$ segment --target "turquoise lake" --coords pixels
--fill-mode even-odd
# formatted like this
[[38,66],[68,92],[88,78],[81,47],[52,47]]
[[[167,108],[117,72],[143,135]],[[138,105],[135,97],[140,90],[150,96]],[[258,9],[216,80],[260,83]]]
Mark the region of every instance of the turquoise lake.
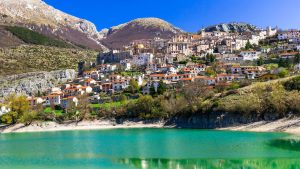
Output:
[[3,169],[141,169],[203,169],[226,168],[230,169],[235,168],[256,169],[260,168],[265,169],[273,168],[286,169],[300,169],[300,140],[295,136],[282,133],[262,133],[240,132],[205,130],[165,129],[115,129],[111,130],[87,131],[74,131],[39,133],[5,134],[0,134],[0,168]]

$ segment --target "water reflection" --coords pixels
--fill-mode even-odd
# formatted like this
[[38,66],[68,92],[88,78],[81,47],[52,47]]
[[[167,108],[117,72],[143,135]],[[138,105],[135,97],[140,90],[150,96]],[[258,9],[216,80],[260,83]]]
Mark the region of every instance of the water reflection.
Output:
[[286,138],[284,139],[277,139],[271,140],[268,144],[268,145],[273,147],[282,149],[287,150],[296,151],[300,151],[300,138]]
[[296,169],[300,168],[300,159],[253,159],[247,160],[239,159],[235,160],[221,159],[182,159],[178,160],[174,159],[175,160],[167,159],[141,159],[133,158],[131,159],[121,159],[117,160],[118,163],[139,169],[220,169],[224,168],[245,169]]

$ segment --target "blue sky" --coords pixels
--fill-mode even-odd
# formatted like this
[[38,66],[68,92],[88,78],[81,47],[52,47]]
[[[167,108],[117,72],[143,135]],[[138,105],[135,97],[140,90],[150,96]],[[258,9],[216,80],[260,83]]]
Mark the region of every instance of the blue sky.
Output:
[[195,32],[203,27],[215,24],[234,21],[251,23],[260,27],[273,26],[277,26],[284,29],[291,28],[300,28],[300,0],[110,0],[43,0],[47,3],[65,12],[78,17],[86,19],[96,24],[98,30],[111,27],[137,18],[148,17],[157,17],[165,20],[186,31]]

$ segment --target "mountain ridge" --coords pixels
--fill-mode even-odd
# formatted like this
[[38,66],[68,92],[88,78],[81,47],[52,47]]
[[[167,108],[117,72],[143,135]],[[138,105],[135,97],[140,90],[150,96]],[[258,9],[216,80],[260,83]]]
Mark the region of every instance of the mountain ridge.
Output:
[[230,22],[226,23],[222,23],[209,26],[201,29],[199,32],[203,31],[208,32],[216,31],[227,32],[236,32],[240,33],[245,32],[253,32],[259,29],[258,27],[252,24],[251,24],[244,22]]
[[88,47],[94,49],[101,50],[103,47],[99,40],[101,39],[95,25],[88,21],[68,14],[56,9],[48,4],[41,0],[0,0],[0,23],[5,25],[16,26],[22,26],[41,33],[48,36],[52,36],[58,38],[80,45]]
[[122,24],[115,26],[114,26],[107,30],[103,30],[104,36],[103,40],[102,38],[102,43],[107,46],[111,48],[120,48],[125,45],[127,44],[127,45],[134,40],[147,39],[152,39],[155,37],[166,38],[170,38],[175,34],[184,32],[184,31],[174,26],[170,23],[159,18],[151,17],[147,17],[149,18],[138,18]]

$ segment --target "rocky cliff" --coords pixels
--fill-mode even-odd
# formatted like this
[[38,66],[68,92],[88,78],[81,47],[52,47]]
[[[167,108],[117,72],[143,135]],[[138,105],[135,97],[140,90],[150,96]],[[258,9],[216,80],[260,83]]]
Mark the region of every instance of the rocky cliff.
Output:
[[78,45],[90,48],[99,50],[103,48],[103,45],[99,41],[101,37],[97,30],[95,25],[90,22],[67,14],[52,7],[48,5],[42,0],[0,0],[0,24],[7,25],[14,25],[23,26],[47,35],[57,37],[64,40],[71,42]]
[[258,29],[257,28],[257,27],[253,25],[245,23],[238,23],[232,22],[234,23],[229,23],[219,24],[207,27],[201,30],[203,30],[207,32],[217,31],[226,32],[236,32],[240,33],[245,32],[252,32]]
[[183,31],[167,22],[158,18],[141,18],[116,26],[111,28],[107,30],[107,29],[102,30],[100,34],[104,38],[102,41],[104,45],[110,48],[120,48],[124,46],[125,45],[129,45],[133,40],[148,39],[153,39],[154,37],[167,38],[171,38],[174,34],[183,32]]
[[6,96],[10,94],[21,94],[30,95],[35,94],[39,91],[42,92],[46,91],[51,88],[57,86],[58,84],[67,82],[68,80],[72,80],[76,77],[76,73],[75,70],[69,69],[65,70],[63,70],[48,72],[37,72],[22,74],[4,77],[0,77],[0,98]]

